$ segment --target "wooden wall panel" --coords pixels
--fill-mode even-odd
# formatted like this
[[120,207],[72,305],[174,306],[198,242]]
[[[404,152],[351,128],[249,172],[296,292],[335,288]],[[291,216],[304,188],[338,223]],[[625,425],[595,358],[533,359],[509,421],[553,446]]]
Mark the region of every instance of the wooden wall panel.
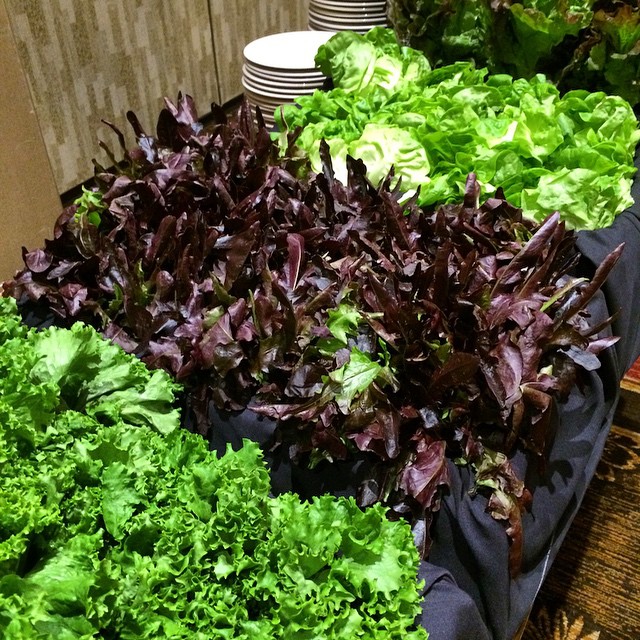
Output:
[[308,26],[308,12],[309,0],[209,0],[212,22],[213,38],[218,68],[218,76],[221,100],[226,102],[240,95],[243,91],[241,83],[242,66],[243,62],[242,53],[245,45],[262,36],[280,32],[306,30]]
[[107,157],[97,145],[100,138],[119,154],[116,137],[101,122],[102,118],[112,121],[127,134],[129,144],[134,141],[124,114],[132,108],[146,129],[153,130],[165,96],[175,100],[179,91],[194,96],[200,115],[208,113],[211,102],[219,101],[208,0],[61,0],[5,0],[19,52],[30,86],[36,111],[53,170],[58,191],[62,193],[93,176],[92,157],[107,164]]
[[44,237],[50,237],[54,221],[62,209],[46,150],[29,92],[28,84],[23,71],[4,2],[0,0],[0,67],[2,74],[0,100],[0,224],[2,231],[0,246],[0,282],[11,278],[22,265],[21,247],[34,248],[41,245]]

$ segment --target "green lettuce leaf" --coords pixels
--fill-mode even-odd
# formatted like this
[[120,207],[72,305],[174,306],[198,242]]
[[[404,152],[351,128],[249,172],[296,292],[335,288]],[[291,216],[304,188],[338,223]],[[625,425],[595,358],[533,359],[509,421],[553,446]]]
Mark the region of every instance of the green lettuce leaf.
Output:
[[[462,200],[468,174],[475,173],[484,196],[493,195],[501,187],[510,202],[523,208],[525,215],[541,222],[554,211],[561,210],[565,221],[571,228],[592,229],[608,225],[617,214],[632,204],[630,189],[636,170],[632,159],[640,134],[637,120],[629,103],[621,97],[583,90],[570,91],[563,95],[541,74],[528,80],[503,74],[492,75],[470,63],[460,62],[409,78],[402,76],[383,94],[368,85],[356,85],[347,80],[347,87],[342,86],[343,72],[349,76],[357,65],[343,54],[350,46],[366,48],[372,60],[375,38],[343,32],[329,40],[322,54],[328,72],[334,73],[334,89],[298,99],[297,104],[284,108],[280,124],[284,129],[303,127],[296,144],[309,157],[313,170],[321,173],[320,140],[325,140],[329,146],[334,172],[341,181],[347,182],[346,157],[350,156],[364,160],[369,178],[375,186],[394,168],[396,182],[401,177],[401,191],[408,196],[418,192],[417,204],[430,206]],[[590,17],[583,5],[572,5],[562,14],[572,30]],[[534,6],[516,5],[544,31],[547,18],[536,17],[547,5],[540,2]],[[397,50],[394,55],[388,42],[391,33],[389,29],[379,51],[401,58]],[[385,30],[377,30],[377,39]]]
[[60,394],[68,408],[85,411],[89,415],[98,416],[102,422],[121,420],[133,425],[149,425],[164,433],[175,428],[180,419],[177,410],[172,406],[178,386],[172,383],[166,373],[159,371],[151,373],[141,361],[123,352],[121,348],[105,340],[91,327],[76,323],[70,330],[53,327],[34,335],[33,349],[40,360],[33,368],[32,377],[40,382],[54,382],[60,386]]
[[637,81],[640,76],[640,8],[635,1],[615,2],[596,2],[592,0],[463,0],[388,0],[388,15],[391,26],[401,42],[422,51],[435,67],[463,60],[472,61],[494,73],[507,73],[529,79],[542,72],[564,92],[573,89],[585,89],[618,94],[635,106],[640,102],[640,88]]
[[[163,372],[152,372],[83,325],[39,332],[22,330],[13,301],[0,306],[0,449],[0,637],[7,640],[82,640],[101,637],[136,638],[165,637],[188,640],[275,638],[348,638],[425,640],[427,633],[414,622],[421,611],[417,553],[408,523],[388,521],[381,506],[362,513],[354,501],[325,496],[309,504],[290,494],[271,498],[269,476],[258,444],[249,442],[217,459],[202,437],[178,428],[179,417],[171,404],[176,387]],[[346,306],[331,319],[335,339],[349,341],[357,330],[360,317]]]
[[348,31],[339,32],[325,44],[319,47],[315,60],[317,66],[347,93],[356,92],[389,92],[394,90],[400,82],[414,81],[431,70],[428,60],[418,52],[408,47],[400,47],[392,31],[377,26],[363,35]]
[[538,71],[540,60],[550,55],[554,48],[568,36],[575,36],[590,24],[593,14],[591,10],[592,0],[576,0],[560,3],[555,0],[529,0],[524,2],[504,3],[511,13],[514,42],[503,38],[496,43],[504,46],[503,59],[508,60],[509,54],[515,67],[515,74],[522,77],[530,77]]
[[396,126],[386,125],[366,124],[359,138],[347,145],[347,153],[355,158],[361,159],[367,165],[369,178],[375,184],[380,183],[394,166],[395,170],[395,183],[399,177],[408,185],[425,185],[430,181],[429,174],[430,165],[426,151],[420,142],[414,138],[411,131]]

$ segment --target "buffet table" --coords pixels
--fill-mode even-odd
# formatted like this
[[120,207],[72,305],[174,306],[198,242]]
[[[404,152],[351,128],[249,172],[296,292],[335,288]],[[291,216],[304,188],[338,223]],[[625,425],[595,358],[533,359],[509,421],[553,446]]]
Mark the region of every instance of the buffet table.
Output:
[[[636,49],[617,53],[600,69],[616,97],[590,91],[565,92],[535,74],[534,61],[570,59],[555,47],[539,49],[541,32],[522,28],[519,2],[508,25],[506,4],[467,16],[479,29],[473,49],[486,42],[505,66],[487,70],[468,62],[468,51],[449,51],[451,65],[425,58],[438,15],[422,16],[428,32],[398,37],[404,15],[383,0],[370,0],[357,9],[334,0],[311,1],[308,31],[268,35],[245,47],[241,79],[246,99],[236,118],[212,104],[213,134],[197,116],[193,97],[179,93],[176,105],[166,98],[154,135],[148,135],[133,112],[126,113],[139,147],[129,151],[117,127],[125,160],[108,169],[96,165],[96,190],[86,190],[57,220],[53,236],[41,249],[23,250],[24,268],[3,292],[19,301],[29,326],[60,325],[87,334],[91,324],[128,353],[130,368],[166,370],[165,404],[180,396],[182,414],[171,405],[172,423],[154,425],[159,434],[191,438],[202,454],[185,481],[186,462],[158,436],[170,463],[156,463],[159,486],[146,481],[150,513],[165,506],[164,484],[175,488],[180,515],[195,513],[200,529],[179,525],[170,544],[156,543],[172,516],[137,529],[128,523],[144,503],[130,488],[144,482],[125,478],[134,441],[146,438],[116,415],[125,439],[115,462],[103,451],[90,485],[114,491],[80,511],[96,532],[95,556],[80,553],[91,586],[109,547],[137,554],[125,581],[116,562],[104,574],[119,600],[96,589],[98,606],[76,587],[59,618],[70,630],[110,637],[194,637],[201,625],[206,637],[275,637],[372,638],[368,629],[354,634],[361,612],[375,619],[385,640],[429,635],[430,640],[517,640],[578,513],[604,449],[621,396],[620,381],[640,355],[640,173],[636,177],[628,210],[633,158],[640,169]],[[337,601],[321,588],[315,612],[306,611],[312,578],[325,588],[328,576],[315,554],[308,573],[283,572],[299,586],[304,606],[254,590],[221,592],[212,584],[233,574],[272,583],[271,569],[298,557],[294,546],[266,559],[263,576],[253,563],[261,554],[230,525],[235,518],[253,533],[251,502],[238,492],[232,519],[218,505],[214,452],[251,449],[268,493],[270,487],[255,442],[263,449],[275,502],[347,495],[358,519],[375,515],[383,523],[357,551],[368,580]],[[21,614],[0,615],[0,637],[10,625],[39,626],[54,609],[28,585],[46,554],[33,555],[29,538],[0,597],[24,591]],[[575,45],[578,26],[600,61],[606,36],[588,11],[577,14],[558,2],[559,12],[521,10],[557,27]],[[305,552],[347,523],[347,548],[368,530],[342,513],[296,527]],[[161,602],[145,603],[144,562],[159,549],[175,557],[177,570],[160,560],[167,589]],[[40,507],[40,460],[16,437],[15,453],[34,477],[32,503]],[[390,547],[394,526],[404,534],[404,553],[371,559],[373,546]],[[204,559],[201,575],[179,595],[184,571]],[[291,517],[277,524],[269,540],[286,541]],[[353,564],[340,547],[334,547],[323,562]],[[230,628],[226,601],[247,609]],[[622,243],[626,247],[602,288],[603,275]],[[41,593],[55,601],[61,584],[56,577]],[[627,2],[624,11],[621,29],[639,17]],[[393,631],[384,614],[401,614],[402,629]],[[470,22],[454,9],[449,13],[472,35]],[[284,619],[274,633],[255,623]],[[370,606],[364,601],[378,590],[387,598]],[[415,6],[404,26],[422,24]],[[62,351],[54,343],[42,351],[57,359]],[[60,387],[60,408],[75,394]],[[447,296],[454,289],[458,298],[448,314]],[[31,612],[32,601],[43,607],[43,620]],[[576,244],[559,219],[578,231]],[[141,625],[148,611],[162,619]],[[146,580],[154,598],[160,581]],[[370,28],[388,21],[397,31]],[[209,518],[219,512],[219,536]],[[401,595],[404,588],[411,592],[411,609]],[[55,512],[64,501],[56,497],[49,504]],[[80,571],[67,584],[83,585]],[[395,585],[385,578],[403,569]],[[20,383],[29,392],[33,376]],[[92,354],[78,359],[93,366]],[[156,455],[144,450],[144,464]],[[239,467],[252,474],[246,458]]]

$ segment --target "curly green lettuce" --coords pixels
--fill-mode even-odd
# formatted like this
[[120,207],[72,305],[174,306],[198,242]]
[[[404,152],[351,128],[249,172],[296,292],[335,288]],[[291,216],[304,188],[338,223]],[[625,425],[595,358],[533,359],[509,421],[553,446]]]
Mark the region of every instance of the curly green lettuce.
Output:
[[268,474],[258,445],[250,442],[218,459],[202,438],[181,428],[172,397],[177,388],[164,372],[151,372],[86,326],[28,332],[17,319],[13,299],[1,299],[0,310],[0,636],[6,640],[164,637],[183,640],[306,638],[426,639],[427,633],[414,622],[421,610],[417,574],[418,556],[407,524],[388,521],[381,506],[362,512],[352,500],[324,496],[306,504],[290,493],[272,499]]

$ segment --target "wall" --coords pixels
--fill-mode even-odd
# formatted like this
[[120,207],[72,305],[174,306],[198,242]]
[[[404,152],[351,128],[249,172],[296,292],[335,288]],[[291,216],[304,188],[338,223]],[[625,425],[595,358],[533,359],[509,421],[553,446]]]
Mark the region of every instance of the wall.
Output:
[[179,90],[195,96],[199,110],[207,112],[211,102],[219,100],[207,0],[182,0],[175,2],[160,0],[46,0],[5,0],[19,51],[31,89],[33,99],[59,192],[64,193],[93,174],[91,159],[96,156],[102,164],[109,161],[97,144],[100,138],[117,151],[117,139],[100,120],[109,120],[129,135],[130,129],[125,116],[126,110],[133,110],[145,128],[153,130],[164,96],[175,99]]
[[308,26],[308,14],[309,0],[209,0],[212,20],[213,39],[218,67],[218,76],[220,96],[223,103],[228,101],[242,93],[241,77],[243,60],[242,53],[245,45],[257,38],[278,32],[306,30]]
[[0,68],[2,72],[2,88],[0,95],[0,225],[1,232],[0,259],[0,281],[8,279],[22,265],[21,246],[32,247],[37,238],[40,244],[50,233],[53,223],[61,208],[56,186],[36,114],[10,26],[9,18],[4,2],[0,0]]
[[223,104],[241,95],[242,50],[251,41],[266,34],[307,29],[308,0],[0,0],[2,37],[2,95],[0,109],[2,128],[2,161],[0,179],[0,212],[3,221],[19,214],[19,221],[4,235],[0,249],[0,280],[8,278],[20,264],[20,246],[35,248],[51,235],[53,222],[61,210],[58,196],[91,179],[94,171],[93,158],[106,167],[113,163],[99,145],[100,139],[121,158],[117,137],[101,120],[112,121],[126,136],[127,147],[133,145],[133,136],[125,115],[129,109],[135,112],[143,126],[152,133],[165,96],[175,100],[179,91],[193,95],[200,116],[208,114],[212,102]]

